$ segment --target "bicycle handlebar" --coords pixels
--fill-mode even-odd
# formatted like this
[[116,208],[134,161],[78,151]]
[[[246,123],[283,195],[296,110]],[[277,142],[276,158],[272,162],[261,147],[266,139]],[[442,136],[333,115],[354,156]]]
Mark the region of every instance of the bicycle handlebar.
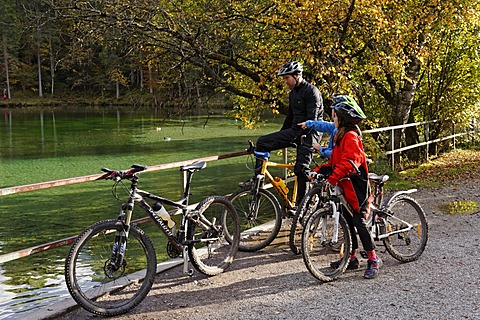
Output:
[[137,164],[133,164],[130,169],[126,170],[112,170],[105,167],[101,168],[101,171],[105,172],[105,174],[95,180],[114,180],[118,181],[124,179],[132,179],[137,172],[139,172],[143,171],[147,169],[147,166],[145,166]]

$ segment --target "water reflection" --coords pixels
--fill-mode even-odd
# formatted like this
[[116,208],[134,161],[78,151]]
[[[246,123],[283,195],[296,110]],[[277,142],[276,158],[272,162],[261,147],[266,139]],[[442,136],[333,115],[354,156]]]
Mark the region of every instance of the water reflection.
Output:
[[[43,275],[36,274],[31,272],[25,274],[24,277],[29,277],[29,281],[21,284],[16,283],[11,277],[4,277],[4,271],[0,266],[0,281],[2,284],[0,287],[0,319],[20,319],[25,315],[39,308],[44,308],[46,305],[55,303],[60,299],[68,298],[69,296],[62,274],[64,269],[59,266],[63,266],[63,261],[59,260],[53,265],[49,266],[50,272]],[[9,283],[13,283],[11,286]]]
[[[12,112],[5,111],[4,114],[5,128],[7,132],[6,139],[1,136],[3,135],[0,135],[0,159],[2,156],[2,154],[5,154],[5,149],[7,150],[9,155],[11,156],[13,152],[13,146],[12,148],[13,143],[12,130]],[[8,147],[6,147],[2,148],[2,142],[4,141],[8,141]]]
[[[34,112],[23,109],[4,111],[4,121],[0,123],[0,188],[99,173],[99,169],[104,166],[125,169],[134,163],[149,165],[192,159],[210,155],[241,151],[245,149],[247,139],[279,129],[279,123],[254,132],[238,130],[235,120],[222,117],[211,117],[206,123],[206,118],[196,117],[177,119],[165,118],[155,110],[145,110],[133,113],[127,110],[104,108],[106,109],[48,110]],[[0,197],[0,254],[7,253],[75,235],[94,222],[110,218],[115,219],[118,214],[118,204],[111,196],[110,185],[103,182],[97,182]],[[42,307],[57,301],[59,297],[68,297],[63,278],[63,267],[67,246],[0,265],[0,319],[21,318],[22,313]],[[236,189],[238,181],[246,180],[245,157],[235,163],[209,164],[203,173],[196,175],[193,199],[197,201],[208,195],[221,194]],[[181,188],[179,170],[167,170],[144,176],[143,185],[165,196],[176,199]],[[164,254],[165,248],[156,233],[147,232],[157,246],[158,252]],[[169,137],[172,141],[165,142],[164,137]]]

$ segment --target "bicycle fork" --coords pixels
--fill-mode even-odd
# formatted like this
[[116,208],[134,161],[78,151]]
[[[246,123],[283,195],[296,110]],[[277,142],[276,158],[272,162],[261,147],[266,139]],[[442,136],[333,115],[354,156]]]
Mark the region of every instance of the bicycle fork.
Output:
[[327,221],[328,217],[326,215],[322,217],[323,221],[322,222],[322,243],[330,245],[336,244],[338,241],[338,236],[339,232],[338,230],[339,224],[339,220],[340,212],[338,204],[335,201],[331,200],[328,202],[331,208],[332,212],[333,224],[334,222],[332,238],[331,239],[327,239],[327,229],[326,231],[327,225]]
[[129,226],[122,223],[123,227],[123,231],[116,231],[110,259],[105,262],[104,269],[105,272],[108,277],[113,279],[117,276],[114,274],[122,268],[126,266],[125,260],[124,258],[126,250],[129,231]]
[[106,263],[104,267],[105,272],[111,277],[113,278],[113,273],[119,270],[124,264],[124,260],[129,232],[130,226],[126,221],[131,215],[132,210],[132,206],[128,204],[123,204],[121,209],[122,209],[117,219],[118,220],[117,224],[121,224],[122,228],[122,231],[116,231],[115,234],[114,242],[112,246],[112,251],[110,259]]
[[252,190],[252,198],[249,204],[249,210],[248,215],[247,217],[249,221],[255,221],[256,218],[258,214],[259,204],[258,199],[259,189],[260,189],[264,179],[265,179],[265,176],[261,174],[258,174],[256,178],[255,184],[253,185]]

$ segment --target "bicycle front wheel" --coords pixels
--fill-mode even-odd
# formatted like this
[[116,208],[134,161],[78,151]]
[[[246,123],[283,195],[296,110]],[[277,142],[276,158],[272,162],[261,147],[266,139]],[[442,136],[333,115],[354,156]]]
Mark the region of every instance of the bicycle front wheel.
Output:
[[[189,255],[192,263],[196,269],[206,275],[211,276],[221,273],[230,266],[238,250],[238,246],[240,230],[240,224],[238,216],[233,206],[227,198],[218,196],[213,196],[206,199],[199,203],[196,209],[198,217],[190,218],[188,227]],[[227,242],[227,236],[231,241]]]
[[412,198],[404,195],[400,195],[392,200],[385,210],[388,214],[385,219],[386,233],[393,233],[383,240],[385,246],[388,252],[396,259],[402,262],[409,262],[418,259],[425,249],[428,238],[428,226],[425,213],[419,204]]
[[114,220],[105,220],[94,224],[82,232],[74,242],[67,256],[65,266],[65,278],[68,290],[75,301],[86,310],[99,315],[112,316],[128,312],[140,303],[147,295],[153,284],[156,272],[156,254],[151,241],[140,229],[131,224],[123,261],[119,267],[115,267],[112,259],[117,259],[113,253],[118,247],[118,234],[124,232],[125,227],[121,222]]
[[269,245],[276,237],[280,230],[282,222],[282,214],[281,207],[276,197],[270,192],[264,189],[259,189],[255,198],[251,188],[245,188],[237,191],[230,196],[230,200],[235,208],[240,219],[240,235],[239,250],[244,251],[251,252],[259,250]]
[[312,213],[308,219],[302,234],[301,249],[304,262],[308,270],[313,276],[321,281],[326,282],[332,281],[345,272],[349,259],[351,244],[350,233],[345,218],[340,214],[337,227],[335,221],[332,216],[330,207],[325,207]]
[[289,244],[291,249],[294,254],[301,254],[301,239],[303,230],[307,220],[310,215],[321,207],[323,203],[321,196],[321,187],[314,187],[308,192],[302,200],[293,219],[289,236]]

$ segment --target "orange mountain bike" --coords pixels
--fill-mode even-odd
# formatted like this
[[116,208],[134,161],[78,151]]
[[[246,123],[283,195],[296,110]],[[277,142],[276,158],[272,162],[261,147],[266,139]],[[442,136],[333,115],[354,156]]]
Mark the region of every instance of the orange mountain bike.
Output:
[[[294,178],[292,193],[287,187],[285,181],[271,174],[268,169],[274,167],[292,169],[296,164],[287,164],[274,162],[269,160],[270,156],[270,152],[260,152],[254,151],[254,143],[249,139],[250,148],[246,150],[251,152],[255,158],[263,160],[261,171],[253,180],[251,184],[240,189],[232,194],[229,198],[238,213],[240,220],[241,232],[239,246],[239,250],[244,251],[255,251],[263,248],[270,244],[277,236],[281,227],[283,216],[289,216],[294,214],[295,210],[298,184],[296,175]],[[283,208],[280,204],[276,196],[270,191],[264,188],[266,182],[270,183],[279,196],[283,201]]]

